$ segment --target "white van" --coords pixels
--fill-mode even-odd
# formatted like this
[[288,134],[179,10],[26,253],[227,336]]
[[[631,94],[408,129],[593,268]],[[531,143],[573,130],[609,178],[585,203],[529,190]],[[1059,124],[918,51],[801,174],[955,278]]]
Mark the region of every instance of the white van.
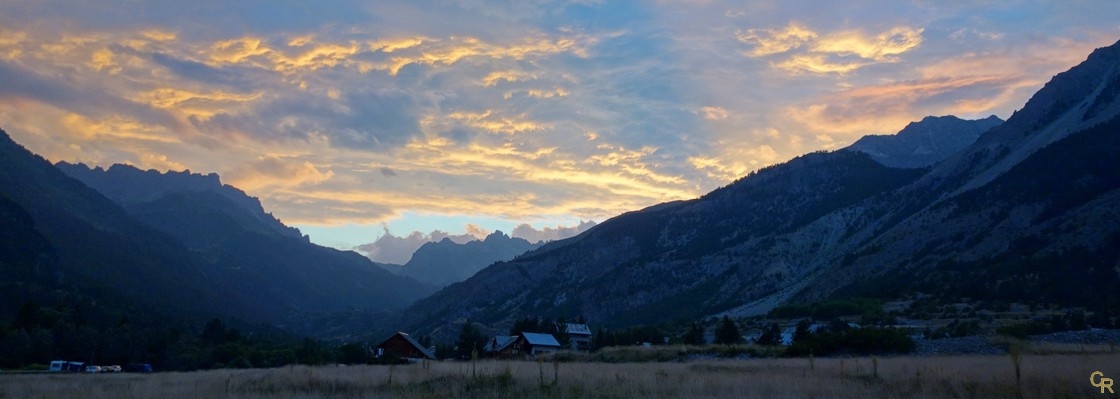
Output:
[[67,361],[63,360],[56,360],[50,362],[50,366],[49,371],[52,372],[61,372],[66,370]]

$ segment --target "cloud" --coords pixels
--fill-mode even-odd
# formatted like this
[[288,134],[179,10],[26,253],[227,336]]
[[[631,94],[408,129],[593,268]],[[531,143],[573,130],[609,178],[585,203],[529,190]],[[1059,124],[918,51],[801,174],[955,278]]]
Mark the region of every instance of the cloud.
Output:
[[700,110],[703,115],[705,119],[713,121],[724,120],[728,118],[729,114],[727,110],[721,107],[704,106]]
[[898,55],[911,51],[922,43],[922,33],[923,29],[903,26],[896,27],[874,35],[869,35],[861,30],[845,30],[821,34],[795,23],[791,23],[783,29],[753,29],[735,32],[739,42],[754,46],[746,55],[753,57],[782,55],[782,59],[772,62],[772,67],[794,73],[807,72],[819,74],[833,73],[844,74],[877,63],[894,63],[899,61]]
[[837,142],[821,141],[827,145],[836,145],[852,141],[865,134],[893,134],[909,123],[930,115],[955,115],[967,118],[979,118],[994,114],[1007,115],[1017,108],[1051,76],[1079,62],[1092,50],[1092,42],[1057,40],[1047,40],[1021,49],[1011,49],[983,52],[969,52],[941,59],[916,68],[919,78],[859,86],[823,93],[802,103],[790,106],[784,111],[788,118],[807,130],[825,134]]
[[840,56],[855,55],[863,59],[879,62],[897,62],[896,56],[911,50],[920,45],[922,41],[922,28],[896,27],[871,37],[858,30],[851,30],[838,32],[823,36],[818,40],[814,41],[810,51],[820,53],[836,54]]
[[784,53],[800,47],[818,37],[818,33],[795,23],[791,23],[783,29],[752,29],[745,31],[736,31],[736,38],[741,42],[755,46],[748,54],[755,57]]
[[335,176],[332,170],[321,171],[308,161],[274,155],[260,157],[252,162],[248,163],[226,175],[231,184],[246,191],[255,191],[270,187],[292,188],[320,184]]
[[261,199],[266,208],[288,221],[315,225],[383,223],[410,214],[479,215],[511,225],[532,220],[602,219],[665,201],[692,198],[761,167],[813,150],[834,148],[865,133],[889,133],[928,114],[1008,115],[1050,76],[1079,62],[1094,47],[1115,43],[1117,3],[1024,3],[1010,19],[1005,6],[988,3],[819,3],[800,8],[782,2],[737,4],[717,0],[640,2],[500,1],[475,0],[396,2],[344,0],[313,6],[288,0],[269,2],[144,4],[145,13],[105,13],[101,2],[34,2],[0,11],[0,122],[21,143],[51,159],[80,161],[105,166],[119,162],[217,172]]
[[578,225],[572,226],[567,226],[545,227],[539,230],[526,223],[519,224],[513,230],[510,235],[514,237],[522,238],[533,243],[541,241],[548,242],[572,237],[590,229],[597,224],[593,221],[580,221]]
[[735,144],[726,143],[719,151],[711,156],[699,156],[689,157],[688,161],[693,167],[702,172],[712,179],[726,182],[735,180],[744,176],[751,171],[781,161],[779,154],[773,147],[767,144],[752,146],[745,143]]
[[154,169],[162,171],[180,171],[185,170],[188,168],[180,163],[172,161],[165,155],[159,154],[142,154],[140,158],[140,163],[139,167],[146,170],[150,169]]
[[376,262],[395,264],[404,264],[408,262],[415,251],[424,244],[430,242],[438,242],[446,238],[460,244],[484,238],[489,233],[477,226],[468,224],[468,232],[464,234],[454,235],[438,230],[427,233],[414,231],[405,236],[394,236],[387,227],[383,227],[383,234],[371,243],[359,245],[354,249]]
[[[822,97],[810,104],[791,107],[786,111],[790,119],[798,121],[812,131],[846,136],[845,141],[867,134],[890,134],[896,132],[908,123],[925,115],[958,114],[977,111],[977,107],[969,105],[972,99],[989,99],[998,97],[1008,90],[1015,90],[1019,82],[1000,76],[973,76],[955,78],[943,77],[858,87],[835,92]],[[979,110],[989,109],[980,106]],[[823,142],[831,143],[831,139]]]

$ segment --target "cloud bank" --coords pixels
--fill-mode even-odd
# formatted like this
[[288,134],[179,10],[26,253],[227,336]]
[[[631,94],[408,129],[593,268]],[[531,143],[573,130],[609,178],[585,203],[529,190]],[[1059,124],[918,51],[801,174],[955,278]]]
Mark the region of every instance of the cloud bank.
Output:
[[662,202],[696,197],[757,169],[811,151],[841,147],[865,134],[892,133],[925,115],[1008,116],[1051,76],[1076,64],[1094,48],[1111,44],[1120,36],[1120,3],[1099,1],[942,3],[873,1],[788,3],[711,1],[608,2],[594,1],[337,1],[313,6],[297,1],[172,3],[139,1],[123,9],[119,2],[90,0],[0,3],[0,123],[17,141],[49,159],[100,165],[127,163],[148,168],[217,172],[252,195],[286,223],[315,226],[380,225],[410,214],[443,215],[448,220],[479,215],[511,225],[530,220],[600,220]]

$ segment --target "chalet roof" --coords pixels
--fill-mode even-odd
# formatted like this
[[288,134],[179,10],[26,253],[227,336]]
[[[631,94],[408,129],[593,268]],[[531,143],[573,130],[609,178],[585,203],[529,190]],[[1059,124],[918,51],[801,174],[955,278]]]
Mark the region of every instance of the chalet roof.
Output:
[[559,347],[561,346],[557,340],[551,334],[529,333],[522,333],[522,338],[523,336],[528,344],[535,346],[546,346]]
[[408,334],[403,332],[397,332],[383,341],[379,346],[383,346],[383,345],[394,337],[399,336],[403,338],[408,343],[413,346],[427,357],[431,359],[435,359],[436,357],[434,353],[414,339]]
[[590,328],[585,324],[579,324],[567,323],[566,326],[565,332],[571,335],[582,335],[591,336],[592,334]]
[[501,351],[507,347],[511,344],[516,341],[517,336],[496,336],[489,341],[486,346],[485,350],[492,352],[497,352]]

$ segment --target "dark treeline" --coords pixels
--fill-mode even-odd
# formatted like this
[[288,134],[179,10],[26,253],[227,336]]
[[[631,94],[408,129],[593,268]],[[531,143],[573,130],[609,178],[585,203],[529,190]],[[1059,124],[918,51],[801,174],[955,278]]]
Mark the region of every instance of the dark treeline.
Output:
[[50,306],[42,306],[34,302],[25,302],[10,322],[0,324],[0,369],[42,368],[52,360],[76,361],[99,365],[149,363],[158,371],[181,371],[218,368],[276,367],[290,364],[365,363],[369,360],[367,344],[328,345],[312,339],[295,337],[263,328],[246,334],[218,319],[193,325],[187,321],[169,322],[159,325],[147,319],[134,320],[116,313],[103,311],[93,303],[64,301]]

